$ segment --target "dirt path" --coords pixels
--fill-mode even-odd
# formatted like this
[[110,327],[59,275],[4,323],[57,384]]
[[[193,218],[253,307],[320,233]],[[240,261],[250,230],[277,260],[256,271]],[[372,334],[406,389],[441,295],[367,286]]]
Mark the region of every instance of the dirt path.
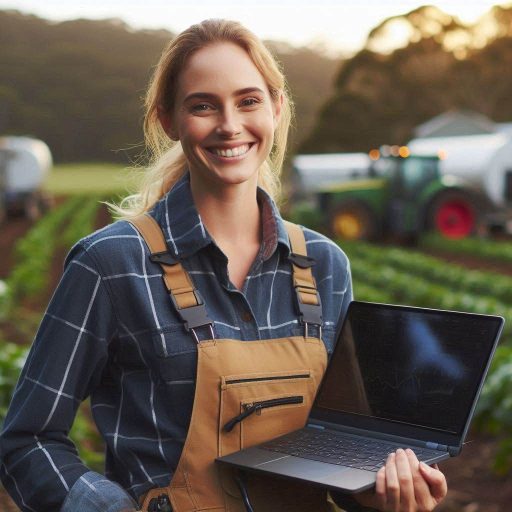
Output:
[[465,254],[459,254],[430,249],[419,249],[424,253],[437,258],[447,261],[447,262],[459,265],[472,269],[486,271],[490,271],[505,275],[512,275],[512,263],[493,261]]

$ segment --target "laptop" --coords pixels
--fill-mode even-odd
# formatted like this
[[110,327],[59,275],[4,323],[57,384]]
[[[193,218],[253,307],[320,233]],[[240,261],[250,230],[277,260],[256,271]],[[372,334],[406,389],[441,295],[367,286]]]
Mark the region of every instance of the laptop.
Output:
[[420,460],[429,465],[460,453],[489,365],[503,328],[504,318],[497,316],[354,301],[350,305],[333,353],[304,428],[260,445],[248,448],[217,459],[218,463],[241,469],[318,484],[336,491],[355,493],[370,488],[375,484],[376,472],[384,464],[388,454],[399,448],[412,448]]

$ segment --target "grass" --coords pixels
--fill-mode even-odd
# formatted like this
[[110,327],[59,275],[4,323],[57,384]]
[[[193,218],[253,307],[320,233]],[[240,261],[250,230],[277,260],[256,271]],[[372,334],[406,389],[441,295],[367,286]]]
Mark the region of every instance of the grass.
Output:
[[134,190],[138,179],[136,171],[119,165],[108,163],[79,163],[75,164],[65,164],[55,165],[49,174],[43,188],[51,194],[59,196],[63,195],[67,196],[72,195],[92,195],[111,196],[115,195],[126,196],[129,192]]

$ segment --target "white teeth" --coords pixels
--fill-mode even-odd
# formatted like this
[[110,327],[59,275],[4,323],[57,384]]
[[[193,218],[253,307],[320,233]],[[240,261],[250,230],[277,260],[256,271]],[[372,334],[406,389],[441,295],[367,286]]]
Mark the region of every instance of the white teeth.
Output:
[[244,154],[248,151],[250,147],[249,144],[245,144],[231,149],[225,149],[215,148],[211,150],[217,155],[223,157],[235,157],[240,156]]

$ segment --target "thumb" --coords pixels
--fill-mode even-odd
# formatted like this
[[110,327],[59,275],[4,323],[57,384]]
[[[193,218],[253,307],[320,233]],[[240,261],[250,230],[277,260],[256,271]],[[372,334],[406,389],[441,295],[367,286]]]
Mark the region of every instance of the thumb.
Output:
[[438,503],[446,496],[447,492],[447,484],[446,479],[443,473],[437,469],[432,468],[423,462],[420,462],[419,468],[428,485],[429,485],[432,496]]

